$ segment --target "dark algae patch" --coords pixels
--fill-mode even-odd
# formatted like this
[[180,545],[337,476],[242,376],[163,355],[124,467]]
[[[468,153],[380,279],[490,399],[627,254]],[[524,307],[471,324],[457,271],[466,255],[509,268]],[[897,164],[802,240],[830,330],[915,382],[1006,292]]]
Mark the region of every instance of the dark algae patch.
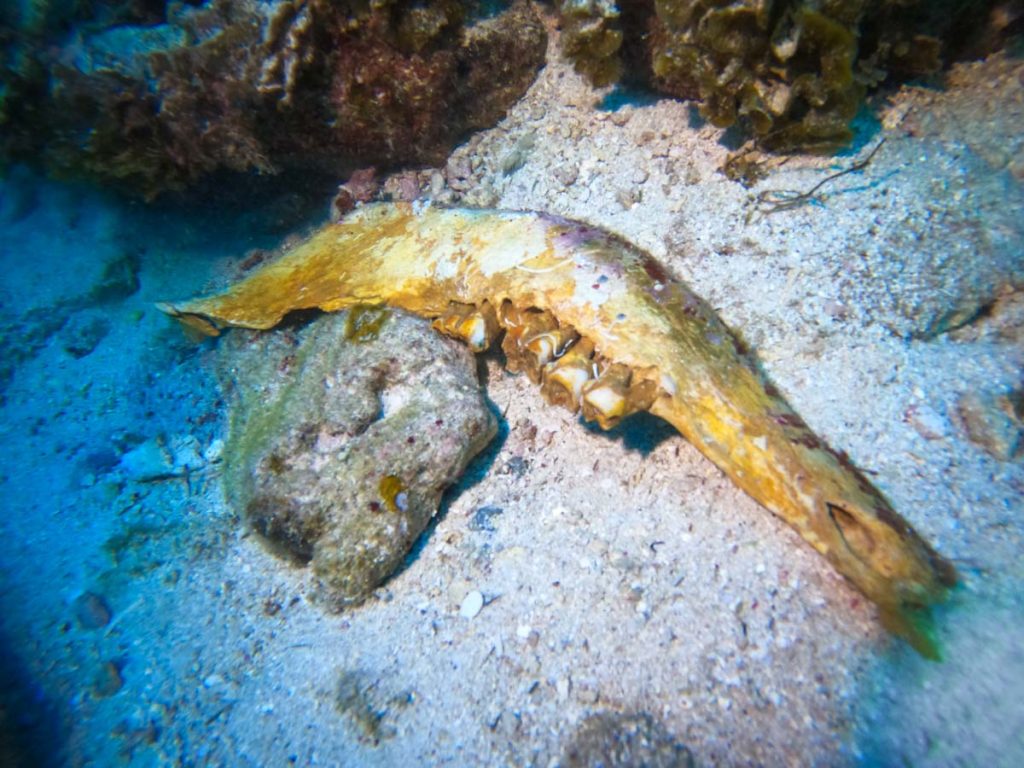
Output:
[[699,100],[701,116],[720,128],[739,125],[766,150],[832,150],[852,139],[851,124],[867,94],[881,82],[902,80],[934,74],[957,55],[969,52],[976,55],[1003,43],[1000,35],[985,37],[994,0],[970,2],[915,0],[792,0],[723,2],[719,0],[657,0],[645,3],[586,2],[562,0],[558,4],[565,28],[561,46],[576,68],[597,85],[606,85],[621,79],[654,87],[658,91],[678,98]]

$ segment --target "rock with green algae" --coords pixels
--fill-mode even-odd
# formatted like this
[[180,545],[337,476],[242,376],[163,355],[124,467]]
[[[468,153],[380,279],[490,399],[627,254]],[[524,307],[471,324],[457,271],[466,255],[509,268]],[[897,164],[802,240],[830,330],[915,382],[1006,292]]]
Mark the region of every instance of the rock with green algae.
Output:
[[[612,81],[620,71],[671,96],[700,100],[702,115],[720,128],[742,123],[766,149],[832,149],[851,139],[850,124],[870,87],[889,77],[906,78],[936,72],[946,58],[970,47],[989,22],[989,10],[999,5],[995,0],[759,0],[653,0],[643,3],[615,3],[611,0],[563,0],[558,4],[565,28],[561,47],[580,70],[600,86]],[[619,64],[620,53],[627,63],[644,71],[635,72]],[[639,60],[634,53],[638,48],[646,50]]]
[[523,0],[488,15],[483,3],[452,0],[271,0],[216,0],[206,3],[149,4],[159,12],[141,21],[96,9],[93,18],[66,20],[59,28],[35,32],[32,46],[5,45],[3,30],[17,27],[0,21],[0,117],[4,122],[0,162],[42,160],[53,173],[98,179],[152,197],[168,189],[182,189],[218,171],[274,173],[282,170],[339,177],[369,165],[389,167],[410,163],[440,163],[464,133],[494,124],[528,87],[543,62],[547,36],[531,7]]
[[353,322],[353,312],[322,316],[301,327],[262,333],[234,332],[224,337],[218,376],[232,396],[230,435],[224,451],[225,483],[229,501],[275,549],[302,563],[310,563],[319,584],[318,597],[333,610],[359,603],[392,574],[437,511],[443,491],[460,476],[467,464],[495,435],[496,423],[479,388],[473,356],[464,346],[441,337],[427,323],[404,314],[368,312]]

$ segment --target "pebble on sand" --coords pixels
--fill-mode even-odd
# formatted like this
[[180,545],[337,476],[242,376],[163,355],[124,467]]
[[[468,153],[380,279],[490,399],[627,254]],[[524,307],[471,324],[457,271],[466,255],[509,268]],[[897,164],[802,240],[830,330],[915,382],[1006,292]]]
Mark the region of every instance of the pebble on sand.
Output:
[[471,619],[478,615],[484,605],[484,599],[482,593],[477,590],[471,590],[463,600],[459,612],[461,616],[467,619]]
[[93,630],[98,629],[108,625],[112,617],[112,611],[103,596],[90,591],[86,591],[79,595],[73,602],[73,609],[75,617],[82,629]]

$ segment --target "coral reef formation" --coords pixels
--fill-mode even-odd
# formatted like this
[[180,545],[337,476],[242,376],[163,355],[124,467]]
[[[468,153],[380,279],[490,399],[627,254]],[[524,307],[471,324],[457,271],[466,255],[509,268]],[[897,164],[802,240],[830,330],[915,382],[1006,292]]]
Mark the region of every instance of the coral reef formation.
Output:
[[612,0],[561,0],[559,7],[566,28],[562,50],[599,86],[613,81],[622,69],[619,50],[628,61],[637,47],[646,48],[640,71],[629,73],[670,95],[701,100],[701,113],[717,126],[726,127],[742,121],[766,149],[810,148],[830,149],[850,139],[850,125],[868,89],[890,76],[899,79],[933,73],[941,67],[944,54],[955,53],[984,39],[997,46],[1003,35],[986,39],[983,32],[1000,23],[1002,4],[986,0],[975,2],[904,0],[739,0],[656,0],[644,3],[622,3],[622,14]]
[[443,492],[496,433],[496,423],[481,394],[471,354],[463,347],[440,337],[419,321],[398,312],[356,311],[321,317],[300,328],[276,333],[230,337],[218,364],[221,380],[233,396],[225,481],[229,499],[259,534],[299,562],[311,563],[324,603],[335,608],[360,602],[393,573],[436,512]]
[[217,170],[248,171],[310,170],[342,177],[358,167],[440,162],[462,134],[495,123],[528,86],[543,60],[546,33],[525,0],[489,16],[481,3],[450,0],[365,2],[216,0],[205,4],[133,3],[137,11],[81,22],[69,33],[42,26],[54,39],[37,32],[35,46],[0,45],[0,118],[8,135],[0,149],[0,159],[43,157],[52,171],[116,182],[151,196],[169,188],[181,188]]
[[436,329],[465,341],[474,352],[488,348],[501,333],[509,370],[525,372],[551,403],[565,406],[608,429],[631,414],[645,410],[668,421],[751,496],[784,519],[880,608],[882,620],[926,654],[937,655],[930,633],[928,605],[943,599],[956,580],[955,569],[928,545],[851,463],[816,436],[768,382],[713,310],[646,253],[596,228],[534,213],[377,204],[357,209],[218,296],[159,306],[193,330],[216,335],[223,326],[271,329],[290,311],[314,308],[332,312],[367,303],[384,303],[433,318]]

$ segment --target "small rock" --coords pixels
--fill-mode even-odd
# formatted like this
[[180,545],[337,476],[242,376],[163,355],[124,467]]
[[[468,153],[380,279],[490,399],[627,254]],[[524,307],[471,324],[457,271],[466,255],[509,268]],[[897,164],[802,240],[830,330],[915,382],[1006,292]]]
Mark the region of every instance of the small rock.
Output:
[[202,448],[197,438],[188,434],[174,436],[169,442],[168,448],[172,458],[172,463],[176,474],[180,474],[185,470],[196,470],[205,464]]
[[470,521],[469,526],[471,530],[486,532],[490,533],[496,530],[492,520],[503,513],[503,509],[495,506],[484,506],[477,509]]
[[578,165],[572,164],[570,165],[559,165],[553,172],[553,177],[565,187],[571,186],[577,181],[579,173]]
[[516,633],[517,637],[521,640],[526,640],[529,636],[532,631],[531,625],[523,624],[517,627]]
[[84,629],[93,630],[101,628],[109,624],[112,617],[112,611],[103,596],[90,591],[86,591],[77,597],[73,603],[73,612],[80,626]]
[[457,191],[466,191],[471,185],[472,168],[469,158],[464,155],[451,157],[446,165],[445,174],[449,187]]
[[99,304],[122,300],[136,293],[140,287],[140,276],[141,262],[139,254],[135,252],[128,252],[106,264],[99,280],[90,290],[86,299],[88,303]]
[[592,705],[596,704],[600,697],[600,693],[596,686],[585,683],[575,687],[575,699],[580,703],[584,705]]
[[[333,611],[365,601],[396,569],[437,511],[443,491],[495,434],[496,423],[480,391],[474,358],[467,348],[439,336],[426,322],[395,311],[361,323],[374,330],[364,338],[352,338],[354,314],[326,314],[296,330],[267,332],[256,341],[229,334],[218,370],[233,391],[231,428],[222,456],[228,497],[254,530],[282,551],[311,566],[315,580],[314,596]],[[282,367],[281,361],[298,354],[305,361],[300,368]],[[472,587],[452,598],[451,605],[459,606]]]
[[555,685],[557,698],[561,702],[567,702],[571,688],[571,679],[567,676],[558,678]]
[[903,418],[904,422],[910,424],[925,440],[936,440],[945,437],[947,430],[946,423],[942,416],[926,405],[920,404],[913,404],[906,409]]
[[962,395],[958,402],[958,413],[965,432],[970,440],[978,445],[995,458],[1001,461],[1009,461],[1017,454],[1022,442],[1022,414],[1024,410],[1024,393],[1017,391],[1000,394],[989,393],[983,394],[972,392]]
[[347,181],[341,185],[330,206],[330,216],[332,221],[336,222],[340,220],[358,204],[368,202],[376,196],[379,186],[375,168],[370,167],[354,171]]
[[103,663],[100,668],[94,681],[94,691],[97,696],[104,698],[114,695],[123,687],[124,681],[122,674],[122,663],[117,661],[110,660]]
[[467,594],[462,602],[459,613],[463,618],[472,619],[480,613],[484,604],[484,599],[482,593],[477,590],[473,590]]
[[640,190],[635,188],[629,188],[625,189],[620,189],[616,194],[616,200],[624,210],[629,210],[642,199],[642,194]]
[[838,321],[842,321],[848,319],[850,315],[850,310],[848,306],[842,302],[832,299],[828,299],[823,303],[823,308],[826,314],[832,319]]
[[404,171],[391,176],[386,179],[383,186],[383,194],[393,200],[405,202],[413,202],[421,196],[421,184],[419,175],[414,171]]
[[203,460],[208,463],[218,461],[221,457],[224,450],[224,441],[220,438],[214,438],[203,452]]
[[102,317],[77,314],[71,317],[60,333],[61,343],[64,350],[74,358],[80,359],[92,353],[98,345],[110,332],[110,323]]
[[122,456],[118,466],[129,479],[141,482],[146,482],[174,476],[174,462],[172,454],[168,451],[164,440],[160,438],[150,438]]
[[429,185],[429,193],[432,198],[435,198],[443,192],[445,188],[445,180],[443,175],[437,170],[433,170],[430,174]]

